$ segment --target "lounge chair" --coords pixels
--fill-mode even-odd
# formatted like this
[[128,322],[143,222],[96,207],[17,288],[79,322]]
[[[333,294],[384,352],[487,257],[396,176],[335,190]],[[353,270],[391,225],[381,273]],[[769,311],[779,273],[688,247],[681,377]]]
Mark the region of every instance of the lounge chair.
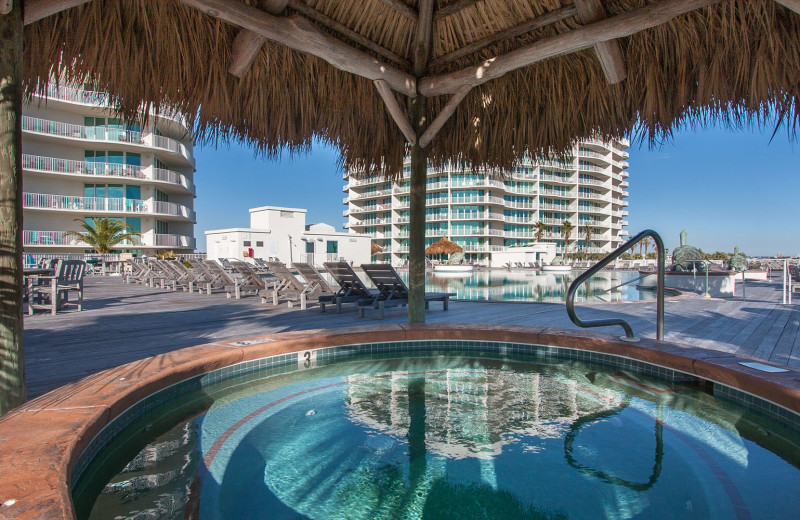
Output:
[[232,295],[239,300],[244,292],[255,294],[259,294],[259,291],[264,287],[263,284],[256,285],[248,280],[244,280],[240,278],[232,278],[215,260],[204,260],[203,263],[210,273],[214,276],[217,283],[223,285],[225,289],[226,295],[230,299]]
[[[266,291],[270,289],[270,286],[274,286],[278,281],[274,278],[263,278],[249,265],[245,262],[240,260],[230,260],[230,265],[241,277],[242,283],[248,286],[259,286],[259,291],[264,290]],[[269,272],[265,266],[265,273]]]
[[[358,302],[359,315],[363,318],[366,309],[370,308],[379,309],[379,319],[384,319],[384,308],[400,305],[404,306],[408,304],[409,292],[408,288],[390,264],[362,264],[361,268],[370,279],[378,290],[378,294],[373,297]],[[442,301],[444,311],[448,310],[449,298],[456,295],[456,293],[433,292],[424,294],[425,308],[428,309],[430,301]]]
[[219,280],[215,274],[210,271],[202,261],[197,260],[193,260],[189,262],[197,276],[196,282],[199,292],[205,292],[210,296],[215,289],[224,290],[225,288],[225,280]]
[[[308,299],[317,299],[320,295],[331,294],[325,292],[316,284],[311,283],[305,285],[295,277],[283,263],[279,262],[266,262],[269,269],[278,280],[278,282],[271,292],[272,295],[273,305],[278,305],[281,299],[288,299],[288,306],[292,307],[295,300],[300,302],[301,309],[306,310]],[[262,292],[262,303],[266,303],[269,291]]]
[[325,312],[325,305],[331,303],[335,303],[337,307],[337,312],[341,313],[342,304],[349,303],[356,303],[362,300],[375,297],[378,293],[377,289],[370,289],[366,286],[353,269],[351,265],[346,262],[343,261],[339,262],[325,262],[323,265],[328,272],[340,286],[339,290],[329,296],[323,296],[319,298],[319,301],[322,312]]
[[324,313],[324,303],[331,302],[336,292],[313,266],[308,263],[295,262],[291,266],[305,279],[307,286],[312,286],[313,290],[318,293],[317,298]]
[[83,296],[83,279],[86,272],[86,262],[79,260],[63,260],[56,264],[54,274],[50,276],[40,276],[37,280],[40,284],[35,284],[33,278],[28,288],[28,314],[32,316],[35,308],[50,308],[51,314],[56,315],[58,310],[62,309],[64,305],[72,304],[69,300],[70,292],[78,292],[78,300],[74,304],[78,306],[78,311],[82,310]]

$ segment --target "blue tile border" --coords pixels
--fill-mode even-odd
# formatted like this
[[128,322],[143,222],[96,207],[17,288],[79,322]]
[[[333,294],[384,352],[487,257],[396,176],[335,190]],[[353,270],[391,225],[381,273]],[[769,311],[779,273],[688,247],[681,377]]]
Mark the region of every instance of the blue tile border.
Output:
[[[702,383],[706,381],[691,374],[621,356],[576,349],[535,344],[460,340],[424,340],[368,343],[328,347],[312,350],[316,358],[316,366],[326,366],[358,358],[365,361],[396,358],[403,353],[411,353],[419,357],[446,355],[458,357],[471,357],[547,364],[562,361],[579,361],[648,376],[667,383]],[[234,386],[240,384],[239,378],[256,374],[261,378],[300,370],[304,350],[242,362],[195,376],[167,387],[141,400],[123,412],[101,430],[91,441],[78,459],[72,470],[71,485],[74,488],[94,458],[129,426],[170,402],[188,394],[228,382]],[[737,404],[747,410],[774,420],[793,430],[800,431],[800,414],[753,395],[719,383],[713,382],[713,396]]]

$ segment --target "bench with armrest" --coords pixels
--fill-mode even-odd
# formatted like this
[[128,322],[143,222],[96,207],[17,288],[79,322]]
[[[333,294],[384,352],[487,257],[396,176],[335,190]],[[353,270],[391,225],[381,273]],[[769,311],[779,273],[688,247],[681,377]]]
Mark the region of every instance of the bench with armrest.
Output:
[[[395,306],[408,306],[409,292],[408,288],[390,264],[362,264],[361,268],[378,290],[378,294],[372,297],[364,299],[358,302],[359,315],[363,318],[365,314],[365,310],[370,308],[379,310],[379,319],[384,319],[384,308]],[[427,292],[424,295],[425,306],[427,310],[431,301],[442,301],[444,311],[448,310],[449,298],[455,296],[457,293]]]

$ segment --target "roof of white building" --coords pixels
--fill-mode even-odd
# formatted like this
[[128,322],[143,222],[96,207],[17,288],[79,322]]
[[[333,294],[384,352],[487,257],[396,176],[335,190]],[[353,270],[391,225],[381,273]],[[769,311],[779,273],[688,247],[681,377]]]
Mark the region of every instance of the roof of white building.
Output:
[[292,208],[272,206],[261,206],[263,207],[251,208],[249,210],[250,213],[261,211],[270,210],[286,211],[306,213],[308,209]]

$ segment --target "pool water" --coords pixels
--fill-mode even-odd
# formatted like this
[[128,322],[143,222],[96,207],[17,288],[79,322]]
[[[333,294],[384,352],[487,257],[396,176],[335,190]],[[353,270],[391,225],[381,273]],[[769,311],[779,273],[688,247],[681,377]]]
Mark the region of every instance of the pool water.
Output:
[[[280,375],[239,377],[183,399],[186,418],[153,439],[157,417],[134,440],[118,441],[106,449],[106,462],[138,445],[135,451],[117,463],[120,472],[96,487],[103,490],[84,505],[76,498],[78,511],[92,509],[89,518],[312,519],[463,519],[792,518],[800,508],[800,437],[779,424],[712,397],[702,386],[664,382],[612,368],[575,361],[540,364],[504,359],[437,356],[429,357],[344,362]],[[173,413],[183,405],[164,406],[163,414]]]
[[[441,273],[427,272],[426,277],[426,291],[441,292],[455,292],[457,299],[491,301],[542,302],[565,303],[568,286],[581,272],[558,273],[519,269],[517,270],[477,270],[470,273]],[[609,271],[600,271],[580,287],[576,296],[576,301],[589,302],[632,301],[655,299],[655,290],[640,290],[638,281],[639,273],[634,271]],[[407,281],[407,271],[400,275]]]

